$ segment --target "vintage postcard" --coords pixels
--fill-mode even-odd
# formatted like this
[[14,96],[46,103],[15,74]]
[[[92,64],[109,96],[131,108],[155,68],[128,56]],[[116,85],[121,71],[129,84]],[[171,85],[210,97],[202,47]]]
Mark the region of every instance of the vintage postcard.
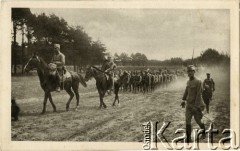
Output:
[[239,149],[239,0],[189,1],[184,1],[1,1],[1,51],[0,68],[2,72],[0,76],[1,84],[0,92],[1,104],[0,114],[1,120],[1,150],[122,150],[152,150],[225,149]]

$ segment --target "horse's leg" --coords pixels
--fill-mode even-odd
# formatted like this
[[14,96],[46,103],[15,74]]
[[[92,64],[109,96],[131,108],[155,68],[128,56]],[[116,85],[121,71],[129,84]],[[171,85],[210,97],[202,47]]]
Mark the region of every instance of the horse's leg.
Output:
[[112,106],[115,106],[116,99],[116,95],[115,93],[115,98],[113,103]]
[[102,101],[103,99],[101,93],[99,96],[100,100],[100,104],[99,109],[101,109],[103,104]]
[[99,98],[100,102],[99,109],[101,109],[102,105],[102,98],[101,100],[102,96],[102,91],[101,93],[100,88],[97,88],[99,94]]
[[119,87],[119,85],[115,85],[114,94],[115,92],[115,98],[113,103],[112,106],[115,106],[115,103],[118,98],[118,93],[120,85]]
[[104,108],[108,108],[107,107],[103,100],[105,93],[107,92],[105,91],[102,92],[102,97],[101,98],[102,104]]
[[206,107],[207,113],[209,113],[209,105],[210,99],[208,97]]
[[117,87],[115,93],[115,99],[118,100],[118,105],[120,105],[118,93],[119,91],[119,87]]
[[56,112],[56,107],[52,99],[51,93],[49,93],[49,100],[53,108],[53,112]]
[[114,90],[115,96],[115,98],[113,103],[112,106],[115,106],[116,98],[116,87],[117,89],[116,85]]
[[71,87],[65,87],[66,92],[70,95],[70,97],[66,105],[66,111],[69,111],[69,106],[71,102],[72,98],[73,100],[74,94],[71,89]]
[[42,114],[44,114],[46,112],[46,108],[47,100],[49,96],[49,92],[45,92],[45,94],[43,104],[43,109],[41,113]]
[[79,99],[80,99],[78,90],[79,86],[79,83],[77,83],[72,86],[74,87],[72,87],[76,97],[77,102],[76,105],[76,109],[74,110],[78,110],[79,106]]

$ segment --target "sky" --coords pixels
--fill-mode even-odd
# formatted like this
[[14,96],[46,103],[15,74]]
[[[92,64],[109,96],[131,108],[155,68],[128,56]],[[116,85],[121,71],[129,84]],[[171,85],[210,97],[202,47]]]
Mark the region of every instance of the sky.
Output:
[[221,52],[230,54],[230,14],[228,10],[218,10],[168,9],[90,9],[80,9],[76,8],[72,9],[67,8],[63,9],[37,9],[35,8],[30,11],[35,14],[45,13],[46,15],[54,14],[66,20],[70,26],[74,26],[81,25],[93,40],[100,40],[111,54],[124,52],[130,55],[132,53],[144,53],[148,59],[153,59],[160,60],[169,59],[173,57],[181,57],[185,59],[191,58],[193,50],[194,48],[194,55],[199,56],[201,52],[209,48],[213,48]]

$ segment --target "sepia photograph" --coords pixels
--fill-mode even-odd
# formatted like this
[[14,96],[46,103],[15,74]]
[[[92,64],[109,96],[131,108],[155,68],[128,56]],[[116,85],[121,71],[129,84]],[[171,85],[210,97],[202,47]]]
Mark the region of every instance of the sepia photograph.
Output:
[[[11,88],[10,89],[11,109],[9,114],[10,142],[16,143],[27,142],[51,142],[61,143],[68,142],[79,143],[138,143],[138,149],[148,150],[162,148],[159,143],[163,143],[166,149],[201,149],[201,143],[211,148],[226,149],[228,144],[233,149],[237,148],[236,140],[239,131],[232,129],[234,124],[239,130],[239,122],[232,123],[233,116],[239,117],[239,85],[233,86],[233,81],[238,82],[239,74],[234,72],[239,60],[239,50],[233,49],[233,35],[232,10],[227,8],[171,8],[115,7],[63,7],[62,3],[57,7],[31,6],[26,7],[20,6],[10,7],[9,29],[10,59],[9,71]],[[237,87],[238,94],[234,93],[232,89]],[[190,148],[184,146],[190,144]],[[114,2],[110,3],[114,6]]]

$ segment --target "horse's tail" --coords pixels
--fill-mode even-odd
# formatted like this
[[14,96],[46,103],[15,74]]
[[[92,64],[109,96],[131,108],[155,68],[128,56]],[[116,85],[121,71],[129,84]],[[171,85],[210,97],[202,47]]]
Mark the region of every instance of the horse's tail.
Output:
[[87,87],[87,85],[82,75],[78,73],[80,83],[85,87]]

